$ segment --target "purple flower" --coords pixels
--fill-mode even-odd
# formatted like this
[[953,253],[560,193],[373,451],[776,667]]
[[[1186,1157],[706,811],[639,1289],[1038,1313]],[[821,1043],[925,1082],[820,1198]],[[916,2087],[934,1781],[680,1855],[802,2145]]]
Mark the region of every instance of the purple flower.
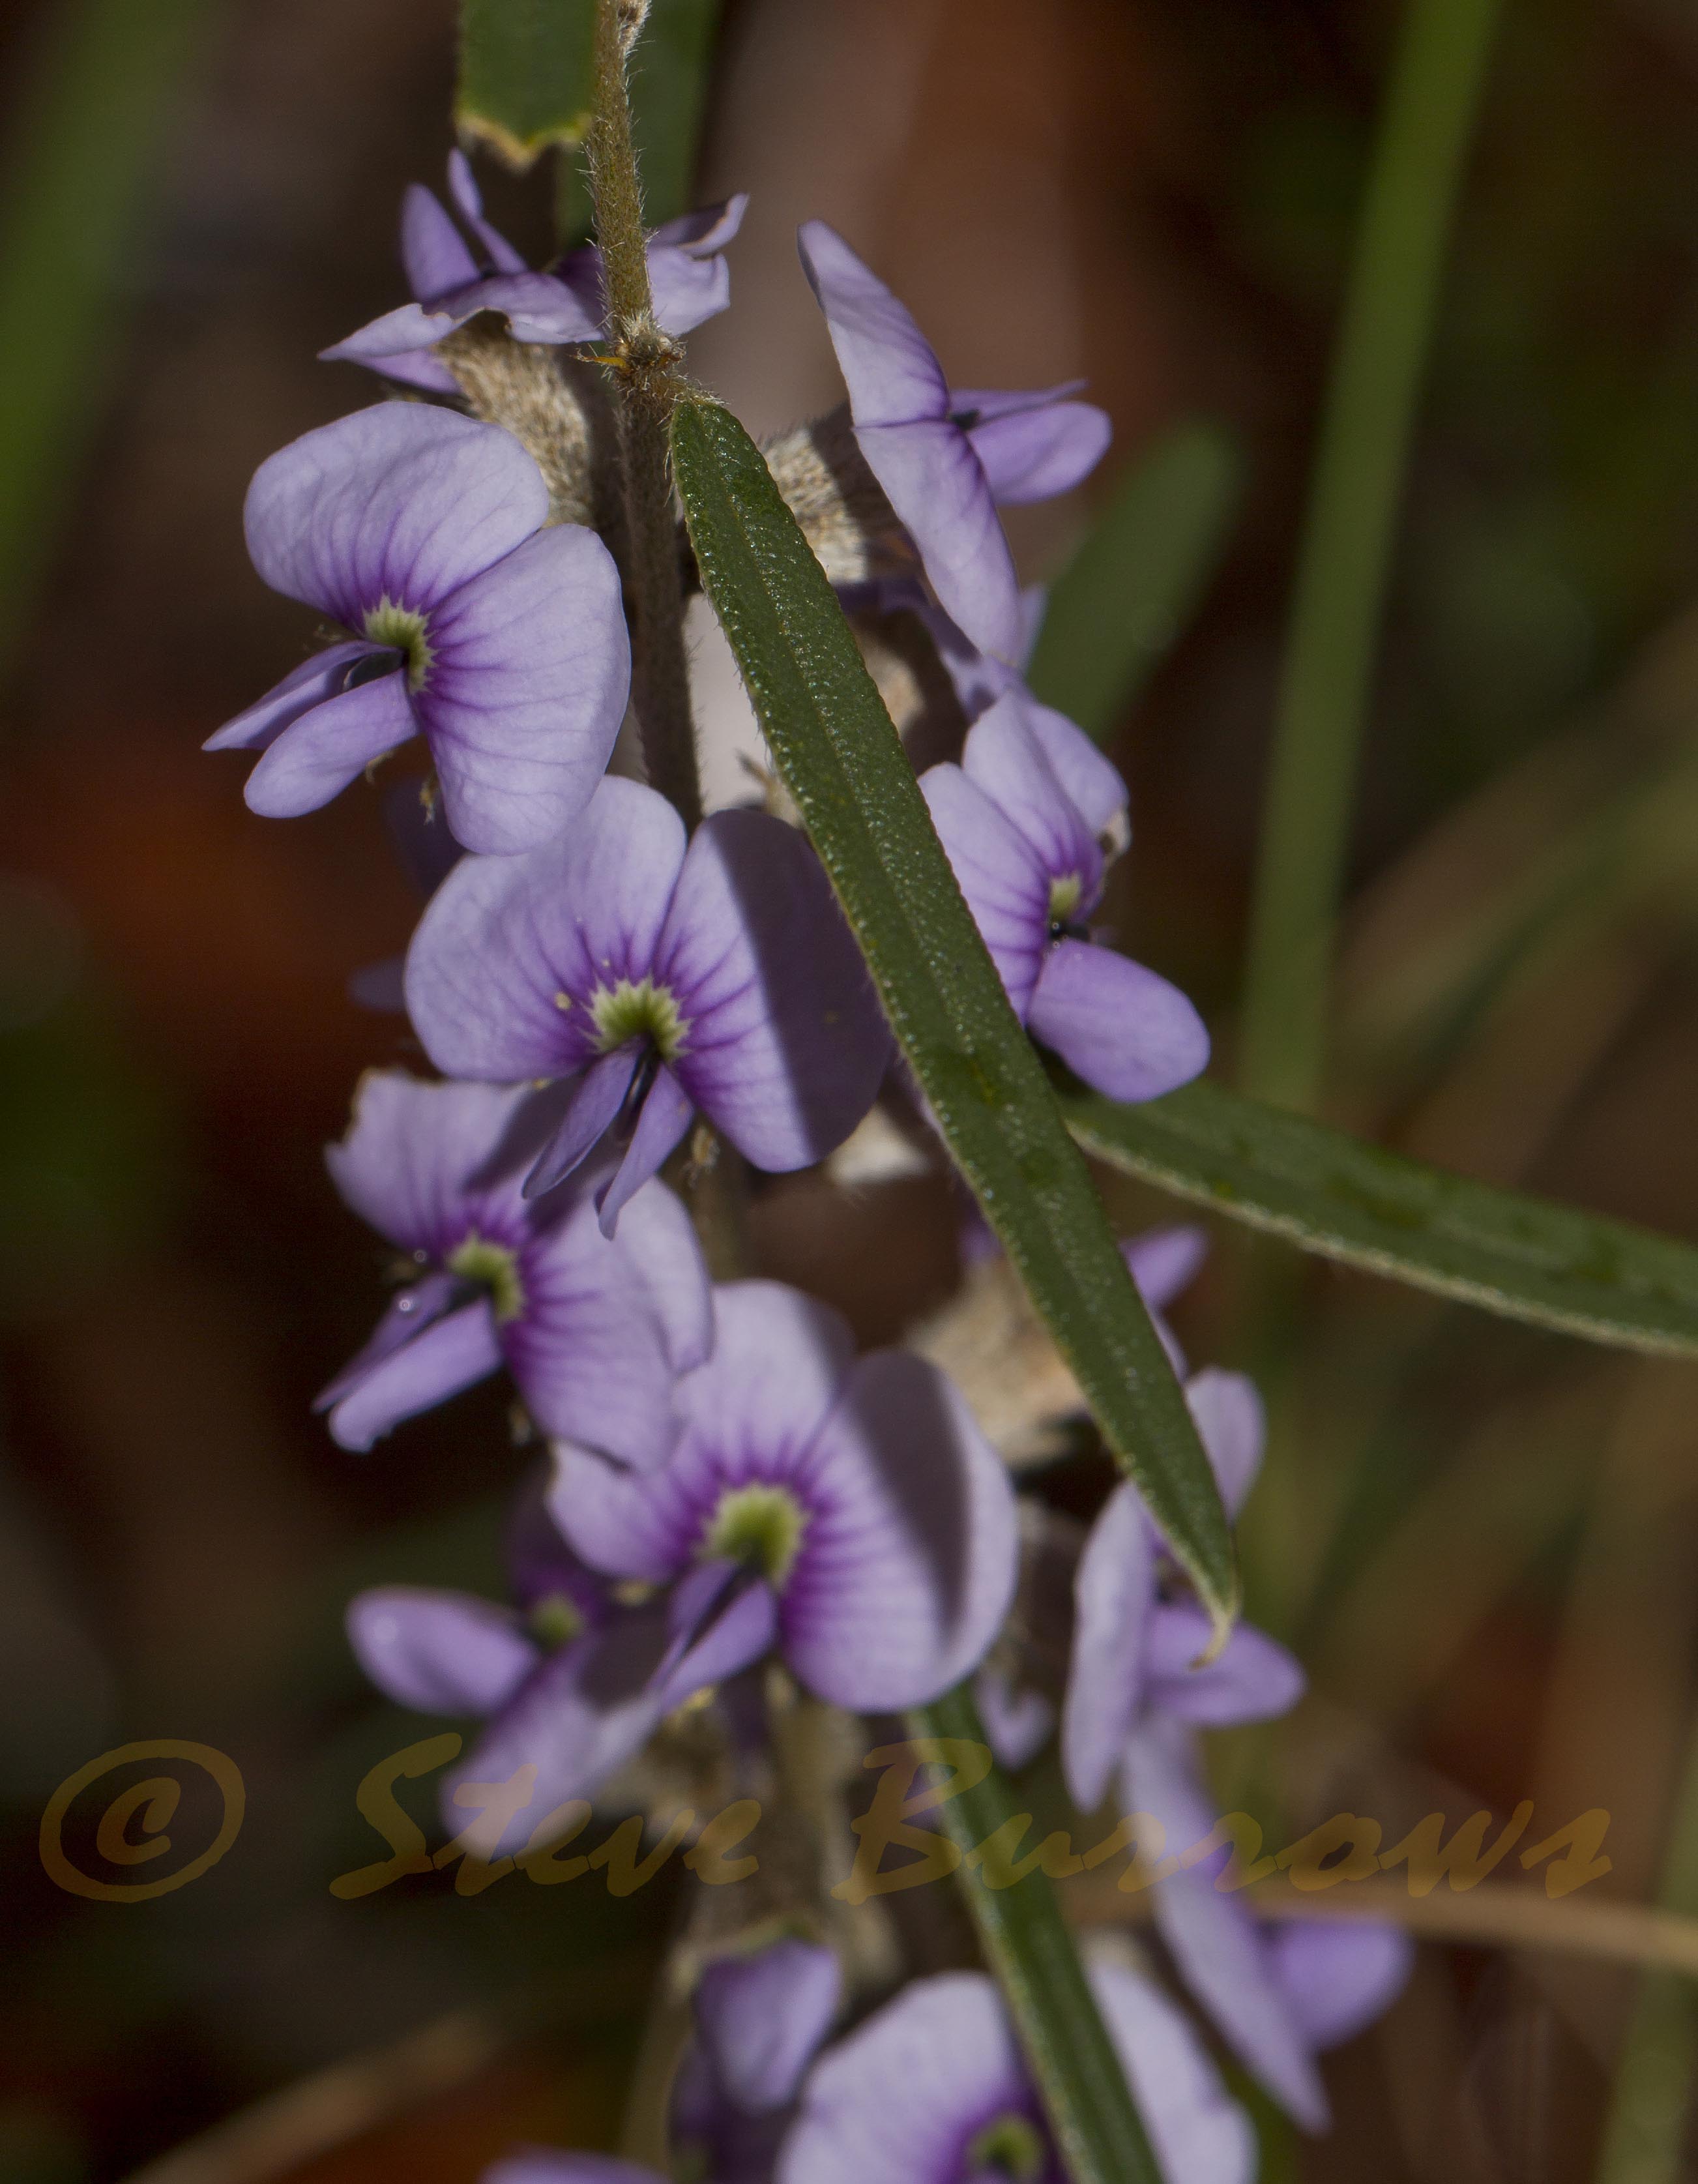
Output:
[[[393,380],[450,395],[460,391],[451,372],[428,351],[446,335],[483,310],[504,315],[515,339],[554,346],[603,340],[606,308],[600,251],[590,247],[570,253],[543,271],[530,271],[519,253],[483,218],[481,197],[466,159],[456,149],[448,158],[448,192],[459,224],[431,192],[415,183],[403,198],[399,253],[415,301],[390,311],[320,354],[325,360],[348,360],[370,366]],[[682,216],[653,232],[647,250],[656,322],[671,335],[681,336],[727,307],[730,276],[721,254],[738,231],[748,199],[740,194],[721,204]]]
[[995,505],[1040,500],[1072,488],[1092,469],[1107,446],[1111,427],[1101,410],[1070,399],[1083,382],[1025,393],[950,390],[934,354],[905,307],[827,224],[810,220],[799,232],[801,261],[824,313],[849,393],[857,443],[891,504],[914,540],[937,598],[960,627],[981,648],[1007,660],[1017,657],[1023,638],[1018,583]]
[[711,1344],[711,1301],[704,1268],[688,1218],[675,1197],[657,1183],[635,1195],[615,1240],[602,1234],[587,1189],[564,1190],[539,1203],[522,1197],[521,1177],[558,1116],[558,1097],[478,1084],[430,1084],[391,1071],[364,1078],[348,1135],[326,1154],[332,1178],[345,1201],[407,1256],[416,1277],[394,1298],[370,1343],[318,1399],[339,1444],[362,1450],[395,1425],[506,1365],[535,1421],[545,1433],[584,1441],[638,1467],[663,1462],[677,1435],[671,1377],[701,1362]]
[[205,748],[260,750],[245,790],[249,807],[268,816],[292,816],[324,805],[372,763],[420,733],[428,741],[452,834],[476,852],[516,853],[556,836],[584,806],[610,755],[629,691],[629,653],[615,562],[594,532],[571,524],[545,529],[549,496],[539,470],[519,443],[500,428],[427,405],[384,403],[306,434],[263,463],[248,491],[244,520],[250,554],[265,582],[356,633],[314,656],[209,739]]
[[696,1107],[758,1167],[782,1172],[812,1163],[840,1143],[871,1106],[888,1060],[890,1039],[862,961],[806,838],[769,816],[742,809],[711,816],[688,844],[676,811],[654,790],[610,777],[566,833],[523,858],[466,860],[448,875],[423,916],[409,950],[405,989],[413,1022],[431,1059],[448,1074],[495,1079],[569,1078],[574,1088],[558,1133],[532,1169],[526,1191],[549,1190],[612,1128],[627,1139],[623,1161],[598,1201],[610,1234],[622,1204],[680,1140]]
[[891,1711],[927,1702],[971,1672],[990,1646],[1009,1607],[1016,1568],[1015,1498],[1005,1468],[945,1376],[908,1351],[881,1351],[856,1360],[848,1325],[830,1308],[779,1284],[744,1280],[716,1288],[715,1353],[676,1391],[686,1426],[671,1462],[640,1479],[569,1445],[560,1447],[553,1508],[566,1538],[589,1564],[610,1575],[672,1587],[674,1630],[700,1648],[715,1627],[726,1634],[720,1675],[749,1664],[775,1643],[799,1680],[818,1697],[855,1711]]
[[1113,768],[1072,722],[1010,691],[991,705],[968,733],[961,764],[934,766],[921,783],[941,840],[1016,1012],[1035,1038],[1058,1053],[1078,1077],[1115,1100],[1145,1100],[1183,1084],[1200,1072],[1210,1051],[1207,1034],[1191,1002],[1171,983],[1126,956],[1092,944],[1084,922],[1101,899],[1105,850],[1124,827],[1125,788]]
[[[800,2112],[779,2158],[777,2184],[1066,2184],[1066,2172],[1055,2148],[994,1983],[981,1974],[954,1973],[916,1981],[821,2059],[805,2081]],[[1092,1970],[1091,1981],[1167,2184],[1249,2184],[1255,2172],[1255,2139],[1246,2116],[1228,2097],[1213,2065],[1184,2020],[1150,1983],[1128,1970],[1101,1964]]]
[[[1239,1625],[1216,1660],[1194,1667],[1209,1639],[1209,1617],[1193,1601],[1163,1596],[1161,1537],[1130,1482],[1111,1495],[1094,1527],[1077,1571],[1075,1646],[1062,1721],[1062,1761],[1071,1795],[1083,1812],[1099,1807],[1116,1774],[1122,1810],[1153,1815],[1163,1825],[1167,1853],[1183,1852],[1209,1836],[1216,1818],[1203,1777],[1195,1730],[1272,1719],[1289,1710],[1304,1691],[1303,1671],[1285,1649],[1251,1626]],[[1394,1929],[1367,1925],[1311,1935],[1307,1923],[1266,1936],[1241,1901],[1212,1885],[1228,1853],[1220,1852],[1153,1886],[1154,1917],[1181,1977],[1252,2075],[1308,2130],[1325,2129],[1328,2109],[1313,2055],[1378,2014],[1407,1975],[1409,1945]],[[1255,1389],[1243,1376],[1210,1368],[1189,1381],[1186,1393],[1229,1515],[1236,1518],[1261,1463],[1264,1427]]]

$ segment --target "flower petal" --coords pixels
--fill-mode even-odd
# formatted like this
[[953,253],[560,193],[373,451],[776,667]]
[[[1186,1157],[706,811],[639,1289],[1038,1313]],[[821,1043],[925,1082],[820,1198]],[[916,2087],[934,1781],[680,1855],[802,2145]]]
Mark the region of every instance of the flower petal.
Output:
[[1086,733],[1059,710],[1038,703],[1022,689],[1016,694],[1023,716],[1066,794],[1078,809],[1092,836],[1118,849],[1127,828],[1127,788],[1119,772]]
[[[528,1087],[467,1083],[431,1084],[398,1070],[367,1071],[358,1085],[349,1129],[342,1142],[326,1149],[326,1162],[339,1195],[354,1211],[401,1250],[440,1259],[481,1216],[489,1223],[488,1194],[498,1194],[517,1212],[516,1182],[526,1133],[537,1128],[548,1112]],[[504,1220],[494,1241],[511,1241]]]
[[535,463],[516,440],[498,427],[435,407],[402,402],[380,404],[305,434],[262,463],[248,490],[243,518],[249,550],[258,571],[271,587],[359,630],[366,611],[384,599],[424,612],[519,545],[548,520],[548,490]]
[[421,1588],[392,1586],[367,1591],[354,1596],[347,1611],[348,1635],[355,1655],[369,1679],[396,1702],[424,1713],[486,1716],[504,1707],[537,1665],[540,1656],[511,1612],[474,1596]]
[[574,1087],[557,1130],[539,1154],[523,1186],[527,1198],[539,1198],[556,1188],[581,1166],[599,1143],[623,1108],[642,1058],[632,1043],[628,1042],[593,1062]]
[[750,1954],[718,1958],[706,1967],[697,1984],[693,2003],[698,2038],[725,2097],[746,2114],[767,2114],[785,2106],[793,2098],[804,2072],[827,2035],[842,1999],[843,1978],[835,1953],[827,1947],[790,1937]]
[[830,2048],[807,2077],[800,2111],[781,2153],[776,2184],[963,2184],[963,2143],[984,2123],[1010,2111],[1036,2118],[1035,2103],[1011,2030],[993,1981],[978,1973],[950,1973],[914,1981],[849,2036]]
[[688,1128],[694,1114],[693,1104],[670,1069],[659,1068],[639,1106],[636,1124],[615,1175],[601,1191],[597,1201],[602,1233],[610,1239],[615,1234],[621,1212],[632,1196],[655,1175]]
[[648,259],[654,317],[665,332],[680,337],[727,309],[730,301],[730,272],[723,258],[671,248],[650,242]]
[[983,791],[1020,832],[1049,881],[1072,880],[1077,883],[1078,901],[1086,907],[1094,903],[1100,889],[1103,859],[1094,833],[1058,778],[1017,695],[1010,693],[989,707],[969,732],[963,750],[962,769],[968,779]]
[[203,750],[264,749],[277,738],[296,718],[342,692],[348,670],[359,660],[383,650],[361,639],[333,645],[301,663],[257,702],[234,717],[202,744]]
[[738,234],[749,202],[748,192],[738,192],[721,202],[682,214],[654,231],[648,240],[651,256],[658,250],[674,250],[693,258],[704,259],[722,251]]
[[665,798],[635,783],[610,777],[598,785],[583,814],[560,838],[521,857],[469,857],[448,875],[424,914],[409,951],[406,993],[414,1025],[435,1064],[450,1075],[501,1079],[569,1074],[585,1066],[598,1051],[586,999],[597,987],[649,976],[686,848],[683,825]]
[[422,302],[476,277],[478,265],[454,222],[431,191],[415,182],[404,192],[400,220],[399,253],[406,278],[416,300]]
[[487,1299],[480,1299],[440,1319],[377,1365],[334,1407],[327,1421],[332,1436],[343,1448],[363,1451],[404,1420],[431,1407],[494,1372],[503,1361]]
[[1129,1480],[1116,1487],[1095,1521],[1078,1565],[1075,1580],[1076,1618],[1072,1657],[1062,1717],[1062,1759],[1069,1791],[1081,1812],[1093,1812],[1101,1804],[1141,1698],[1145,1645],[1155,1592],[1155,1543],[1142,1501]]
[[777,1631],[776,1605],[771,1586],[735,1563],[722,1557],[697,1566],[675,1587],[667,1607],[672,1643],[656,1675],[664,1708],[668,1713],[702,1691],[725,1681],[761,1658],[771,1648]]
[[1320,2053],[1354,2037],[1391,2006],[1406,1982],[1414,1963],[1415,1944],[1405,1930],[1388,1923],[1299,1919],[1278,1925],[1267,1938],[1275,1974],[1310,2048]]
[[799,228],[798,242],[804,270],[824,313],[857,425],[883,426],[947,416],[949,392],[938,359],[907,309],[829,226],[815,220]]
[[420,727],[407,690],[406,677],[398,669],[346,689],[295,718],[264,749],[244,787],[244,798],[250,809],[262,816],[298,816],[327,804],[374,761],[414,737]]
[[929,582],[943,609],[979,649],[1010,663],[1020,658],[1023,640],[1023,619],[1013,560],[984,473],[964,433],[947,421],[886,425],[856,424],[856,439],[867,462],[919,552]]
[[656,974],[675,994],[690,1028],[671,1067],[686,1094],[750,1161],[769,1171],[788,1171],[821,1158],[843,1141],[871,1108],[891,1056],[891,1039],[865,965],[814,850],[801,833],[763,813],[735,809],[712,815],[699,828],[686,855],[656,959]]
[[499,271],[523,270],[525,259],[504,237],[484,219],[482,198],[470,162],[458,146],[449,152],[447,165],[448,191],[458,211],[481,242],[489,263]]
[[[1155,1919],[1182,1980],[1247,2069],[1304,2128],[1316,2132],[1327,2128],[1329,2105],[1312,2060],[1274,1973],[1256,1922],[1239,1900],[1216,1892],[1211,1869],[1205,1865],[1157,1883],[1151,1892]],[[1169,1852],[1182,1851],[1207,1836],[1216,1816],[1196,1778],[1194,1738],[1183,1725],[1157,1717],[1141,1724],[1128,1741],[1121,1771],[1124,1809],[1154,1814],[1165,1825]]]
[[1023,1768],[1044,1746],[1055,1724],[1056,1710],[1046,1695],[1032,1685],[1020,1686],[988,1663],[979,1669],[974,1681],[975,1702],[988,1741],[1001,1768],[1014,1773]]
[[1004,505],[1038,502],[1073,489],[1097,465],[1113,434],[1108,414],[1094,405],[1073,401],[1049,401],[1024,410],[984,416],[983,398],[959,391],[951,397],[956,410],[981,410],[981,421],[968,428],[967,437],[983,466],[996,502]]
[[526,1612],[540,1602],[564,1593],[592,1625],[604,1622],[614,1611],[604,1580],[586,1565],[563,1539],[547,1507],[550,1467],[544,1463],[532,1467],[510,1506],[503,1546],[513,1598]]
[[1228,1518],[1237,1518],[1259,1473],[1266,1437],[1265,1410],[1255,1384],[1247,1375],[1209,1367],[1193,1376],[1186,1384],[1187,1401],[1215,1474]]
[[1025,1020],[1049,945],[1049,876],[1013,822],[956,766],[941,763],[927,771],[920,784],[942,844],[1017,1016]]
[[515,855],[554,839],[584,809],[604,772],[623,716],[629,688],[630,656],[617,569],[597,534],[580,526],[562,525],[543,531],[457,590],[431,618],[431,662],[415,704],[437,765],[448,826],[465,848],[482,854]]
[[1001,1628],[1012,1599],[1019,1558],[1015,1498],[1006,1470],[955,1387],[938,1369],[910,1353],[887,1350],[860,1360],[809,1454],[799,1496],[810,1511],[793,1569],[779,1600],[785,1657],[801,1681],[826,1701],[859,1711],[882,1711],[925,1703],[967,1675],[983,1658]]
[[1186,2018],[1150,1981],[1128,1968],[1106,1964],[1092,1967],[1090,1979],[1166,2184],[1253,2184],[1259,2165],[1257,2137],[1246,2113],[1230,2098],[1213,2063]]
[[563,1533],[589,1563],[611,1574],[662,1582],[682,1571],[699,1552],[723,1487],[755,1479],[783,1479],[801,1471],[854,1358],[854,1341],[845,1320],[832,1308],[777,1283],[743,1281],[717,1285],[714,1293],[715,1337],[712,1358],[678,1383],[677,1399],[687,1428],[672,1460],[657,1474],[636,1478],[565,1444],[557,1451],[557,1479],[550,1505]]
[[313,1407],[316,1412],[332,1408],[364,1381],[376,1367],[415,1339],[418,1333],[465,1301],[462,1287],[450,1273],[437,1273],[411,1284],[392,1298],[369,1341],[315,1399]]
[[1152,1311],[1164,1310],[1187,1288],[1200,1271],[1209,1249],[1208,1233],[1198,1224],[1188,1223],[1149,1229],[1122,1245],[1122,1255],[1146,1304]]
[[576,287],[553,274],[521,269],[487,275],[438,299],[460,321],[482,310],[505,316],[513,339],[556,346],[599,340],[604,333],[599,313],[588,306]]
[[[457,310],[451,309],[445,299],[434,299],[431,309],[415,302],[398,306],[373,320],[342,341],[318,352],[319,361],[350,361],[376,369],[392,377],[404,376],[405,366],[414,357],[425,354],[475,314],[477,304]],[[449,387],[458,393],[458,383],[439,360],[431,359],[434,370],[448,381]]]
[[1157,1607],[1148,1627],[1144,1698],[1148,1707],[1200,1726],[1228,1726],[1277,1718],[1297,1704],[1307,1685],[1302,1668],[1287,1649],[1252,1625],[1237,1624],[1222,1652],[1205,1666],[1194,1666],[1208,1646],[1211,1626],[1207,1613],[1189,1602],[1173,1602]]
[[1177,988],[1148,968],[1108,948],[1065,938],[1051,948],[1038,979],[1027,1022],[1033,1037],[1055,1051],[1082,1079],[1111,1099],[1129,1101],[1153,1099],[1191,1080],[1205,1067],[1209,1054],[1209,1036],[1192,1003]]
[[672,1191],[659,1184],[637,1192],[621,1212],[618,1240],[622,1253],[640,1272],[662,1326],[670,1368],[674,1373],[688,1373],[704,1362],[713,1349],[714,1308],[711,1286],[695,1228],[682,1202]]

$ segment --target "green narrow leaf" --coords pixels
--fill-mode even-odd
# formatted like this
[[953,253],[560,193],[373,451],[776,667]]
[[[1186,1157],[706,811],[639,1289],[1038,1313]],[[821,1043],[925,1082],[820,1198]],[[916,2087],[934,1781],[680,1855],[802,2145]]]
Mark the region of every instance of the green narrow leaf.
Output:
[[1051,589],[1027,677],[1035,694],[1068,715],[1099,741],[1107,736],[1187,626],[1216,568],[1242,496],[1243,461],[1237,443],[1222,427],[1200,421],[1180,426],[1128,464],[1110,503]]
[[697,156],[721,0],[654,0],[630,63],[632,128],[647,226],[656,227],[692,209]]
[[1013,1013],[933,827],[912,770],[830,587],[752,440],[729,412],[702,398],[681,402],[671,425],[674,461],[696,558],[771,749],[860,940],[891,1021],[949,1143],[1123,1464],[1131,1473],[1222,1630],[1237,1607],[1237,1582],[1230,1540],[1210,1468],[1173,1373],[1125,1268],[1089,1174],[1064,1129],[1040,1062]]
[[1305,1250],[1426,1290],[1473,1303],[1497,1313],[1609,1344],[1648,1351],[1698,1356],[1698,1249],[1635,1227],[1531,1196],[1479,1184],[1202,1081],[1143,1106],[1122,1106],[1075,1088],[1059,1095],[1068,1128],[1087,1151],[1159,1187],[1252,1226],[1282,1234]]
[[[1049,1877],[1036,1869],[1010,1886],[992,1890],[967,1854],[1016,1818],[1017,1809],[1006,1777],[994,1765],[983,1780],[946,1800],[938,1810],[941,1825],[965,1855],[957,1873],[989,1968],[997,1977],[1072,2184],[1162,2184],[1162,2176]],[[916,1737],[958,1740],[984,1747],[984,1731],[966,1685],[909,1717]]]
[[516,171],[528,169],[545,148],[580,143],[589,120],[593,100],[593,0],[461,0],[459,70],[455,105],[455,125],[463,134],[482,140]]

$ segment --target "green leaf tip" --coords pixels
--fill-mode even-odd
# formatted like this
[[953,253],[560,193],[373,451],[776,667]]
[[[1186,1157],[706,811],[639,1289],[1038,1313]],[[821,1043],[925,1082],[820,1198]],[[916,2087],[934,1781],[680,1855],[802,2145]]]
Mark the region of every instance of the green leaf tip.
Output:
[[462,136],[482,142],[515,171],[525,171],[548,148],[581,143],[593,110],[594,0],[461,0],[459,78],[454,119]]
[[773,756],[855,933],[891,1022],[945,1139],[1100,1422],[1220,1630],[1237,1614],[1238,1582],[1231,1539],[1215,1481],[1181,1388],[1126,1267],[1086,1165],[1069,1138],[1040,1061],[1013,1011],[937,837],[910,761],[828,582],[749,434],[724,408],[693,392],[680,399],[671,426],[674,470],[703,583],[718,613]]

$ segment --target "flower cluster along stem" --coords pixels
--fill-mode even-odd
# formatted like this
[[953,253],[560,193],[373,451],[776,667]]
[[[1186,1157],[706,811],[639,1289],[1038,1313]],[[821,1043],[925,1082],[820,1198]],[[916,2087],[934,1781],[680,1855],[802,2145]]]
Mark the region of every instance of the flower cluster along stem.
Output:
[[648,781],[672,803],[692,831],[703,816],[682,622],[683,601],[676,514],[668,457],[668,420],[679,388],[682,351],[654,319],[618,0],[598,0],[595,60],[595,114],[586,139],[587,160],[614,341],[610,365],[618,392],[627,515],[627,582],[632,636],[632,697]]

